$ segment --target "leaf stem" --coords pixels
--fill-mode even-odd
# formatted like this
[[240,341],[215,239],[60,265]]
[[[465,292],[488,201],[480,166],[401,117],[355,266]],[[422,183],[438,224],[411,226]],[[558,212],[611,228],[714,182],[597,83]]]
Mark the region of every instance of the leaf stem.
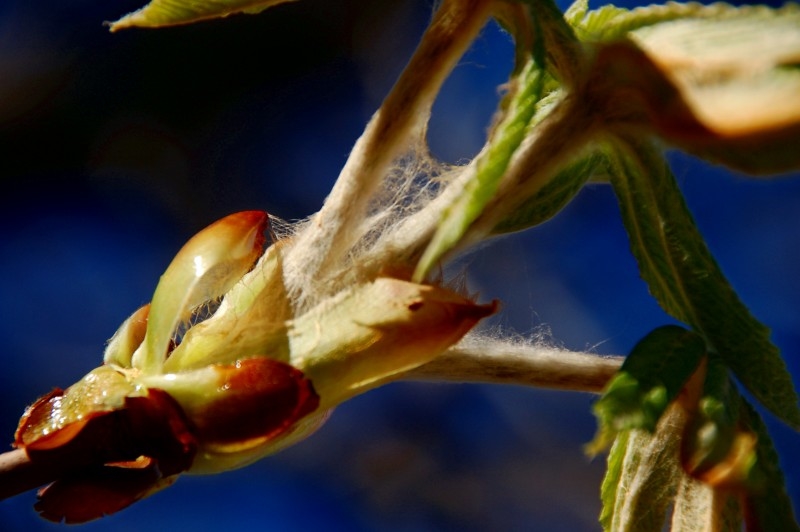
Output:
[[422,38],[420,44],[395,85],[358,140],[323,207],[311,220],[312,227],[298,234],[286,257],[285,270],[290,293],[302,298],[310,286],[324,282],[325,274],[334,270],[342,256],[346,255],[358,236],[354,230],[366,212],[369,201],[395,158],[408,148],[414,135],[421,134],[427,122],[431,106],[445,79],[488,19],[491,5],[491,0],[444,0]]
[[541,345],[516,344],[493,339],[471,338],[451,348],[432,361],[402,375],[402,380],[416,380],[508,384],[574,391],[600,393],[608,381],[622,365],[623,356],[604,356],[582,352],[574,352]]

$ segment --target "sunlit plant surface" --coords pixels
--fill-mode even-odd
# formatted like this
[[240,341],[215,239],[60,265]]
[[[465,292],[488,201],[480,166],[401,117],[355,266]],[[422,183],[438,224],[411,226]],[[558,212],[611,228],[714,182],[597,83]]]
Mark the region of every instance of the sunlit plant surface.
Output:
[[[75,448],[98,446],[109,453],[79,476],[67,475],[42,494],[38,508],[45,517],[78,522],[111,512],[171,483],[181,471],[214,472],[238,467],[297,441],[317,428],[333,406],[361,392],[420,370],[429,377],[458,380],[468,363],[509,364],[510,354],[541,358],[542,346],[506,342],[495,333],[464,335],[479,320],[496,311],[494,302],[479,303],[440,271],[441,263],[472,244],[547,221],[589,180],[612,184],[641,274],[661,306],[681,324],[654,329],[635,348],[595,408],[601,428],[588,450],[599,453],[613,443],[602,491],[604,527],[611,529],[660,529],[669,508],[675,529],[718,528],[743,521],[756,529],[794,526],[781,475],[760,417],[740,395],[732,376],[774,415],[796,429],[800,416],[791,380],[766,328],[753,318],[731,288],[704,245],[660,152],[659,139],[746,172],[774,173],[798,167],[798,10],[790,5],[779,10],[671,5],[628,12],[610,7],[587,13],[585,4],[572,6],[564,19],[549,3],[444,2],[408,67],[356,145],[323,209],[307,223],[267,230],[267,215],[254,211],[233,215],[199,233],[181,250],[162,277],[151,302],[126,321],[106,348],[105,364],[68,390],[43,397],[22,420],[16,442],[37,461],[72,456]],[[446,75],[492,14],[516,40],[515,65],[484,149],[466,166],[446,167],[429,161],[420,141],[431,102]],[[156,2],[113,26],[184,23],[217,14],[214,7]],[[600,362],[581,357],[575,375]],[[542,378],[544,386],[557,386],[562,376]],[[265,232],[274,242],[261,257]],[[267,7],[243,2],[236,10]],[[142,437],[119,440],[119,433]]]

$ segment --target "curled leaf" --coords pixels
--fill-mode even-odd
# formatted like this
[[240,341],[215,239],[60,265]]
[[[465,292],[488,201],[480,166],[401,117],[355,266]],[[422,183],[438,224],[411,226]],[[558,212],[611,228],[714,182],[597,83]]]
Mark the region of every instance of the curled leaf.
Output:
[[795,4],[772,10],[762,6],[737,9],[730,6],[712,6],[719,16],[711,17],[702,10],[688,11],[681,19],[663,16],[661,20],[639,20],[640,26],[624,33],[625,39],[600,45],[589,85],[603,94],[594,96],[607,101],[607,119],[628,125],[644,126],[671,143],[697,155],[749,173],[761,174],[781,172],[800,168],[800,152],[796,148],[800,140],[800,12]]
[[557,214],[576,195],[589,179],[594,177],[603,172],[605,157],[600,151],[592,151],[585,155],[581,156],[570,162],[532,196],[526,200],[516,209],[509,213],[494,227],[492,232],[499,234],[523,230],[545,222]]
[[153,0],[144,7],[123,17],[117,21],[110,24],[111,32],[132,27],[145,27],[152,28],[185,24],[210,19],[224,17],[232,14],[241,13],[255,14],[273,6],[295,0]]
[[159,372],[167,355],[168,348],[179,323],[187,319],[193,309],[224,294],[249,270],[262,251],[265,240],[264,232],[268,224],[268,215],[262,211],[245,211],[228,216],[212,224],[195,235],[182,247],[161,277],[152,299],[145,338],[132,357],[133,366],[146,372]]
[[[467,184],[453,204],[444,212],[443,217],[432,239],[420,260],[414,275],[416,281],[422,280],[433,265],[446,253],[456,246],[496,192],[513,155],[525,137],[528,125],[533,117],[541,98],[544,85],[545,73],[540,62],[531,57],[518,76],[519,90],[510,98],[508,111],[493,134],[490,142],[477,159],[475,175]],[[537,55],[544,54],[541,49]]]
[[150,304],[146,304],[133,313],[130,317],[126,319],[109,341],[104,352],[103,360],[105,364],[114,364],[124,368],[130,368],[133,354],[143,341],[145,336],[149,312],[150,308]]

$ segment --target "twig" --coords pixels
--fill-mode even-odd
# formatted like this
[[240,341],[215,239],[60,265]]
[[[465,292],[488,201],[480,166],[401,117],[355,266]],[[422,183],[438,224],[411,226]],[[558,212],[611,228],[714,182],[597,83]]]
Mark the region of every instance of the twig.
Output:
[[43,463],[31,461],[23,448],[0,454],[0,501],[38,487],[53,481],[74,468],[72,464]]
[[[503,341],[480,338],[469,338],[441,355],[434,360],[401,376],[402,380],[416,380],[508,384],[599,393],[611,377],[619,368],[623,359],[617,356],[602,356],[588,353],[574,352],[538,345],[516,344]],[[31,461],[24,450],[19,449],[0,454],[0,501],[41,486],[88,465],[80,460],[65,460],[43,462]]]

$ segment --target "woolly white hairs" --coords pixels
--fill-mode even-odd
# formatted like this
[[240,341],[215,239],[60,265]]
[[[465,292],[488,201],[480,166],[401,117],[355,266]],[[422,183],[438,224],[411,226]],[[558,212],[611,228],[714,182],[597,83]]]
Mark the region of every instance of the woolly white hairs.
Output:
[[[283,267],[284,281],[295,311],[309,309],[321,295],[337,291],[342,286],[335,280],[342,278],[340,272],[366,269],[374,274],[377,264],[390,268],[405,268],[406,264],[392,264],[393,256],[376,257],[374,267],[359,261],[360,253],[372,243],[373,256],[377,244],[383,240],[380,229],[394,224],[390,220],[398,205],[412,205],[417,201],[402,192],[415,190],[413,184],[419,177],[413,168],[425,168],[428,164],[402,166],[413,170],[398,172],[395,162],[404,157],[411,157],[423,137],[432,104],[443,82],[488,19],[491,5],[487,0],[446,1],[437,13],[405,70],[356,143],[338,179],[321,210],[302,226],[285,249]],[[395,187],[400,183],[397,194],[387,192],[386,182]],[[416,207],[399,212],[417,211]],[[417,200],[427,195],[417,194]],[[420,190],[431,190],[424,185]]]
[[574,352],[550,346],[543,341],[529,341],[509,339],[498,339],[476,333],[468,336],[434,360],[407,373],[403,378],[415,380],[446,380],[462,382],[482,382],[523,385],[575,391],[601,392],[608,381],[619,369],[623,357],[611,356],[601,356],[590,353]]
[[[349,285],[367,281],[382,273],[392,273],[400,277],[408,277],[425,247],[428,243],[444,210],[470,176],[470,166],[455,166],[438,161],[431,156],[421,135],[407,152],[393,161],[366,204],[362,216],[356,216],[346,207],[341,215],[351,220],[341,241],[331,242],[329,261],[323,265],[318,253],[313,255],[311,247],[303,246],[303,239],[317,241],[320,233],[326,236],[330,232],[318,223],[319,214],[306,219],[291,222],[270,215],[270,231],[275,242],[281,242],[286,258],[283,265],[285,283],[296,291],[292,292],[295,313],[301,313]],[[317,278],[312,276],[312,269],[317,269]],[[293,261],[301,263],[294,269]]]
[[[282,280],[295,317],[352,286],[367,283],[382,274],[409,280],[444,215],[474,175],[482,153],[466,166],[447,166],[431,158],[424,137],[431,107],[444,80],[488,19],[490,2],[483,0],[452,0],[443,2],[406,69],[357,142],[321,210],[309,219],[290,225],[276,219],[273,230],[280,239]],[[598,392],[620,365],[620,358],[605,358],[585,353],[573,353],[549,346],[544,342],[495,339],[472,334],[434,361],[408,374],[407,378],[433,378],[444,380],[505,382]],[[484,239],[511,205],[538,189],[560,159],[572,136],[587,135],[584,121],[578,127],[573,122],[564,130],[545,126],[522,145],[490,206],[451,252],[457,252]],[[545,121],[560,126],[565,111],[553,97],[555,119]]]

